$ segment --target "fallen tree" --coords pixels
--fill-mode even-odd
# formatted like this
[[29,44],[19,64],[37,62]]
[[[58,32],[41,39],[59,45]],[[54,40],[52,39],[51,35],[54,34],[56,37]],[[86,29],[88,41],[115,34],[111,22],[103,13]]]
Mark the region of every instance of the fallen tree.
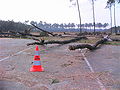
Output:
[[[14,31],[10,31],[11,34],[18,34],[22,36],[27,36],[38,37],[42,37],[42,35],[36,35],[28,33],[27,32],[31,30],[26,30],[23,32],[21,32],[17,31],[19,32]],[[51,36],[55,36],[57,35],[50,32],[44,30],[38,27],[33,24],[30,24],[39,30],[48,34],[53,35]],[[31,29],[31,28],[30,27],[30,29]]]
[[36,35],[25,33],[19,32],[17,32],[23,36],[29,36],[38,37],[42,37],[40,35]]
[[38,40],[40,39],[34,39],[39,42],[28,43],[27,46],[32,45],[38,45],[51,44],[66,44],[76,42],[82,39],[88,39],[85,37],[78,37],[70,40],[60,41],[53,41],[55,40],[51,41],[40,40],[42,41]]
[[87,44],[74,45],[70,45],[69,47],[69,51],[70,50],[82,49],[86,48],[90,50],[94,50],[98,48],[98,46],[107,42],[108,41],[110,41],[110,38],[107,36],[102,39],[98,41],[93,45]]
[[120,39],[118,38],[111,38],[112,41],[120,41]]
[[49,34],[53,36],[57,36],[56,35],[50,32],[44,30],[38,27],[33,24],[30,25],[32,25],[39,30]]
[[[52,41],[45,41],[45,40],[41,38],[40,39],[32,38],[35,37],[43,37],[40,35],[34,35],[29,33],[21,32],[17,32],[11,31],[9,32],[15,35],[20,34],[22,36],[31,36],[32,39],[38,42],[28,43],[27,46],[32,45],[37,45],[52,44],[64,44],[73,43],[78,41],[82,39],[88,39],[85,37],[80,37],[74,38],[70,40],[60,41],[50,40]],[[69,48],[70,50],[81,49],[86,48],[90,50],[94,50],[98,48],[98,46],[107,42],[107,40],[108,42],[110,38],[109,38],[107,34],[104,38],[99,41],[97,41],[94,45],[86,44],[74,45],[70,45]],[[44,32],[53,35],[51,36],[56,36],[56,34],[51,33],[42,29],[38,27],[33,24],[32,24],[34,27]],[[113,41],[120,41],[120,39],[113,39]]]

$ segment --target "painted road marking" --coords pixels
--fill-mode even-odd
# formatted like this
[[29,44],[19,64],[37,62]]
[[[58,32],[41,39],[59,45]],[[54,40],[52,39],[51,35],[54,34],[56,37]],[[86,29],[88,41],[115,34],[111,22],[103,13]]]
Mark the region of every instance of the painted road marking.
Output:
[[2,61],[14,56],[19,54],[25,51],[33,48],[34,47],[30,47],[30,48],[25,49],[18,52],[10,56],[6,57],[2,59],[0,59],[0,61]]
[[[92,73],[96,73],[95,72],[87,59],[81,49],[79,49],[81,52],[82,56],[83,56],[85,61],[87,64],[89,68]],[[104,85],[103,84],[99,79],[100,78],[96,78],[96,80],[99,85],[101,89],[102,90],[106,90]]]

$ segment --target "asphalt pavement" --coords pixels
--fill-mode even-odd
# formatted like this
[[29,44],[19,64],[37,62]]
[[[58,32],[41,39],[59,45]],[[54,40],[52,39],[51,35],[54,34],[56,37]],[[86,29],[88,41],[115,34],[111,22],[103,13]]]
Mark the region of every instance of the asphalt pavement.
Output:
[[[88,51],[86,55],[85,53],[86,58],[89,63],[89,64],[86,63],[80,51],[78,50],[73,51],[69,51],[68,48],[69,45],[54,45],[40,46],[40,52],[41,56],[42,64],[45,70],[44,72],[34,72],[36,73],[29,72],[29,70],[32,64],[31,63],[33,60],[34,52],[34,48],[35,46],[30,47],[26,46],[26,43],[32,42],[34,40],[18,39],[0,39],[0,72],[3,72],[0,77],[0,90],[102,90],[104,89],[100,87],[100,82],[105,88],[105,90],[120,90],[120,46],[104,45],[101,48],[94,51]],[[93,68],[92,72],[89,67]]]
[[[120,90],[120,46],[107,45],[103,45],[101,48],[92,52],[90,52],[86,55],[89,62],[93,68],[95,72],[101,72],[101,76],[98,77],[102,80],[100,81],[103,82],[105,87],[110,89],[111,90]],[[106,76],[105,75],[103,79],[102,74],[105,74]],[[106,77],[107,79],[104,78]]]

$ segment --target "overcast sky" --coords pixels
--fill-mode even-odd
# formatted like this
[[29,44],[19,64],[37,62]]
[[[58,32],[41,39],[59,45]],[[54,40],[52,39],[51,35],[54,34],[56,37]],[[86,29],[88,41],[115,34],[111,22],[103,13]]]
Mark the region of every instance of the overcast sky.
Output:
[[[37,22],[41,21],[49,23],[67,23],[71,22],[75,23],[79,23],[79,18],[77,8],[77,6],[73,6],[72,4],[74,4],[74,1],[70,3],[70,0],[0,0],[0,20],[11,20],[24,22],[26,20],[32,21],[37,21]],[[110,23],[109,13],[109,9],[105,9],[106,4],[106,0],[96,0],[95,3],[95,12],[96,22],[106,23]],[[92,23],[92,11],[91,0],[79,0],[80,8],[81,11],[82,23]],[[117,5],[116,8],[116,13],[117,25],[120,25],[120,5]]]

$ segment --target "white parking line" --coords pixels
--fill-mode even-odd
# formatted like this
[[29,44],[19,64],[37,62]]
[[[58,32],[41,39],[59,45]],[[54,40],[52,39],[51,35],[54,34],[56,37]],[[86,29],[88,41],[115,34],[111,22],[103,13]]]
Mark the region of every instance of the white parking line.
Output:
[[[91,72],[94,73],[95,72],[87,59],[82,51],[83,50],[80,50],[82,55],[84,58],[84,59],[88,66]],[[96,80],[99,85],[101,89],[102,90],[106,90],[104,85],[103,84],[99,79],[100,78],[96,78]]]
[[25,49],[18,52],[10,56],[6,57],[2,59],[0,59],[0,61],[2,61],[14,56],[19,54],[25,51],[33,48],[34,47],[30,47],[30,48]]

